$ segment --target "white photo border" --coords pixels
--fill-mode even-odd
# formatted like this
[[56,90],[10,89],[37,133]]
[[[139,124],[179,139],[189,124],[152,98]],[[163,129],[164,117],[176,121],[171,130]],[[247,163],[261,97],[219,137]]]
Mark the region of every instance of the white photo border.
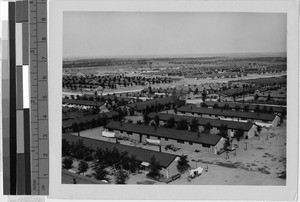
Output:
[[[280,1],[202,1],[168,0],[161,1],[155,0],[109,0],[111,1],[103,0],[98,1],[88,0],[50,0],[49,5],[48,45],[49,49],[49,123],[50,151],[50,198],[89,199],[151,199],[186,200],[190,199],[207,200],[297,200],[298,164],[298,150],[299,120],[298,116],[299,108],[299,84],[298,55],[298,6],[296,0]],[[167,186],[163,185],[90,185],[69,185],[61,183],[61,142],[62,134],[61,130],[62,124],[61,104],[62,94],[62,84],[63,34],[63,13],[70,11],[94,11],[149,12],[244,12],[267,13],[287,13],[287,19],[287,105],[287,175],[286,186],[238,186],[230,185],[226,186],[202,185],[171,185]]]

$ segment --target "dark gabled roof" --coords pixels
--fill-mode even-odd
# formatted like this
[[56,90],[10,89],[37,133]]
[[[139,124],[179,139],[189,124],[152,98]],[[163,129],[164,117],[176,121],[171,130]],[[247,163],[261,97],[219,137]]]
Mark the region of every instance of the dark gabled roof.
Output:
[[103,113],[91,115],[84,116],[80,117],[77,119],[69,119],[64,121],[63,119],[62,123],[62,127],[65,128],[67,128],[72,127],[73,123],[75,123],[79,124],[80,122],[84,122],[83,123],[92,121],[93,119],[98,120],[96,119],[101,118],[105,116],[106,117],[109,119],[113,118],[113,116],[118,115],[118,112],[114,111],[110,111],[110,112]]
[[164,104],[162,105],[169,103],[174,103],[179,100],[172,97],[165,97],[163,98],[159,98],[145,101],[141,102],[133,103],[127,105],[127,106],[132,108],[138,111],[140,111],[145,110],[148,105],[150,107],[151,105]]
[[[222,102],[208,101],[204,102],[209,106],[214,106],[216,103],[218,106],[219,107],[224,107],[226,103],[227,104],[229,108],[233,109],[237,106],[236,105],[240,107],[242,109],[245,107],[243,106],[248,106],[249,108],[247,109],[252,110],[253,110],[258,106],[259,106],[261,111],[262,109],[263,111],[264,105],[260,105],[248,103],[244,103],[227,102]],[[278,113],[282,112],[286,110],[286,107],[274,106],[266,106],[266,107],[268,111],[271,107],[273,110],[273,112],[277,112]]]
[[242,118],[252,119],[257,120],[272,121],[275,119],[276,115],[275,114],[271,114],[252,112],[247,112],[230,110],[226,110],[209,108],[205,108],[189,106],[183,106],[178,109],[178,111],[183,112],[195,113],[202,114],[214,115],[221,116],[233,117]]
[[253,124],[252,122],[241,122],[231,121],[216,119],[205,118],[192,116],[178,115],[162,113],[150,113],[149,116],[152,120],[157,115],[159,116],[160,120],[165,121],[166,121],[172,117],[174,117],[175,121],[178,122],[183,119],[186,119],[188,123],[191,123],[193,119],[197,119],[199,124],[203,126],[208,123],[213,127],[221,127],[221,125],[225,125],[229,128],[228,129],[238,130],[241,129],[244,131],[248,131],[252,128]]
[[241,87],[239,88],[235,88],[222,91],[218,92],[218,94],[226,95],[228,96],[232,96],[232,95],[241,93],[245,92],[254,91],[260,88],[258,87],[244,87],[246,88]]
[[217,135],[201,133],[199,137],[198,132],[192,132],[180,130],[166,128],[162,127],[157,127],[155,130],[155,127],[147,125],[143,125],[127,123],[122,123],[122,125],[121,126],[121,122],[111,121],[105,127],[105,128],[110,129],[123,131],[147,135],[172,139],[191,142],[196,143],[202,144],[206,144],[214,146],[220,141],[221,137]]
[[130,146],[119,144],[88,138],[67,134],[63,134],[61,138],[65,139],[70,142],[75,142],[79,140],[79,139],[83,140],[84,145],[85,145],[90,148],[95,150],[99,148],[103,150],[109,149],[107,150],[112,150],[115,148],[120,152],[128,152],[128,156],[131,157],[131,156],[135,156],[137,161],[150,163],[151,161],[152,156],[154,156],[156,160],[161,167],[166,168],[174,161],[177,156],[172,154],[164,153],[156,151],[144,149],[138,147]]
[[120,103],[120,101],[128,102],[132,100],[133,99],[135,98],[123,96],[117,96],[112,94],[110,95],[105,95],[101,96],[97,95],[84,94],[84,96],[88,98],[92,97],[93,98],[97,98],[102,99],[100,98],[107,100],[109,99],[113,101],[113,100],[117,99]]
[[72,104],[78,105],[93,106],[99,106],[99,107],[105,104],[104,102],[99,102],[87,100],[71,99],[67,99],[63,98],[62,103],[65,104],[63,103]]

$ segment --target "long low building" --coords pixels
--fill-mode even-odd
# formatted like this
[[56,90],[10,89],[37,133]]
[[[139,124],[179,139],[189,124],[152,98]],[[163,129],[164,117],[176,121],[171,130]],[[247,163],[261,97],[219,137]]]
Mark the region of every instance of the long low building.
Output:
[[159,104],[164,105],[169,104],[167,103],[174,104],[180,101],[179,100],[173,97],[163,97],[165,98],[160,98],[148,100],[146,101],[133,103],[126,105],[126,106],[134,109],[135,111],[140,112],[144,110],[148,107],[155,106]]
[[67,99],[63,98],[62,101],[63,104],[69,104],[76,105],[85,106],[100,107],[104,105],[105,104],[104,102],[94,101],[88,100],[72,99]]
[[230,109],[236,109],[237,107],[242,110],[244,111],[244,108],[247,107],[249,112],[254,112],[254,111],[257,107],[258,106],[260,110],[261,111],[266,110],[270,112],[271,111],[273,111],[273,113],[278,114],[283,112],[286,111],[286,107],[276,106],[271,106],[261,105],[248,103],[244,103],[226,102],[219,102],[211,101],[207,101],[205,102],[208,107],[216,107],[216,106],[220,108],[225,107],[225,105]]
[[194,118],[198,121],[200,133],[204,130],[204,126],[208,123],[210,123],[211,127],[210,133],[215,134],[219,133],[220,131],[219,130],[222,125],[223,125],[227,126],[228,130],[228,132],[232,132],[233,133],[237,130],[243,130],[244,132],[244,138],[252,138],[255,134],[257,126],[251,122],[241,122],[231,121],[216,119],[205,118],[192,116],[178,115],[162,113],[150,113],[149,115],[150,119],[154,120],[156,115],[157,116],[158,116],[161,122],[166,123],[172,116],[175,120],[175,122],[178,122],[183,119],[186,119],[188,123],[191,123]]
[[[76,123],[78,124],[82,122],[83,123],[90,122],[94,119],[96,120],[100,118],[106,118],[107,120],[108,121],[112,119],[119,114],[115,111],[111,111],[109,112],[103,113],[91,115],[83,116],[76,119],[66,119],[62,121],[62,126],[63,130],[67,130],[72,128],[73,124]],[[63,117],[64,119],[64,116]]]
[[162,168],[161,173],[162,174],[167,178],[168,178],[178,173],[177,166],[177,164],[178,156],[176,155],[150,150],[144,149],[138,147],[130,146],[119,144],[103,141],[89,138],[81,137],[73,135],[67,134],[62,134],[62,138],[67,140],[69,143],[76,142],[79,140],[82,140],[84,145],[94,150],[100,149],[105,150],[111,150],[116,149],[120,152],[128,152],[128,156],[131,157],[131,156],[135,156],[137,161],[141,163],[148,164],[151,162],[151,158],[154,156],[158,165]]
[[196,107],[191,105],[189,106],[185,106],[181,107],[177,110],[179,114],[190,115],[196,115],[207,118],[215,118],[226,119],[236,121],[249,121],[261,123],[265,123],[269,124],[273,126],[277,126],[280,120],[279,116],[272,114],[263,113],[251,112],[238,111],[230,110],[216,109],[212,108],[208,108]]
[[218,151],[223,148],[224,144],[223,138],[219,135],[193,132],[179,130],[166,128],[162,127],[155,127],[147,125],[142,125],[129,123],[125,123],[113,121],[110,121],[105,127],[108,131],[112,131],[117,133],[121,136],[125,136],[125,137],[138,142],[147,142],[147,140],[159,140],[160,144],[164,146],[167,145],[172,145],[192,151],[196,151],[197,150],[201,152],[217,154]]

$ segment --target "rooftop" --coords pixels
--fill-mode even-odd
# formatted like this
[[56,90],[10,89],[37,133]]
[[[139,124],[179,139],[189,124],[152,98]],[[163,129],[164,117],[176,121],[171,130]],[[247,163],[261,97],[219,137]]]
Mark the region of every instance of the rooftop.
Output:
[[164,104],[162,105],[169,103],[174,103],[178,100],[172,97],[165,97],[163,98],[159,98],[145,101],[141,102],[134,103],[126,105],[138,111],[142,111],[142,110],[146,109],[147,105],[149,108],[151,105]]
[[105,104],[104,102],[99,102],[87,100],[71,99],[67,99],[63,98],[62,103],[65,104],[63,103],[72,104],[78,105],[93,106],[99,106],[99,107]]
[[73,123],[78,123],[83,122],[83,123],[91,121],[94,119],[97,120],[99,118],[101,118],[106,117],[110,119],[111,118],[116,115],[118,115],[118,112],[114,111],[110,111],[110,112],[103,113],[91,115],[84,116],[80,117],[77,119],[71,119],[63,120],[62,123],[63,128],[67,128],[72,127]]
[[122,123],[122,125],[121,126],[121,122],[111,121],[105,127],[105,128],[110,129],[129,132],[147,135],[172,139],[191,142],[195,143],[204,144],[215,146],[220,140],[222,137],[217,135],[211,134],[201,133],[200,135],[196,132],[192,132],[180,130],[172,129],[161,127],[155,127],[147,125],[143,125],[128,123]]
[[192,116],[178,115],[162,113],[150,113],[149,116],[152,120],[157,115],[159,116],[160,120],[166,121],[172,117],[174,117],[175,121],[178,122],[183,119],[185,119],[190,123],[191,123],[193,119],[197,119],[199,124],[203,126],[208,123],[213,127],[221,127],[221,125],[225,125],[230,129],[236,130],[241,129],[244,131],[248,131],[252,128],[253,124],[252,122],[241,122],[231,121],[216,119],[205,118]]
[[195,113],[202,114],[215,115],[220,116],[233,117],[250,119],[257,120],[269,121],[273,121],[277,115],[273,114],[262,113],[252,112],[237,111],[231,110],[216,109],[210,108],[205,108],[190,106],[183,106],[179,108],[178,111],[183,112]]
[[177,156],[172,154],[164,153],[156,151],[144,149],[138,147],[130,146],[119,144],[97,140],[89,138],[81,137],[73,135],[67,134],[63,134],[61,138],[65,139],[70,142],[75,142],[81,139],[86,146],[95,150],[98,148],[105,150],[107,149],[112,151],[115,147],[119,152],[128,152],[128,156],[131,157],[131,156],[135,156],[137,161],[150,163],[153,155],[156,159],[156,160],[161,167],[166,168],[174,161]]
[[[242,109],[245,107],[243,106],[248,106],[249,111],[250,110],[254,110],[258,105],[260,107],[260,111],[261,109],[262,111],[265,106],[266,105],[261,105],[248,103],[244,103],[226,102],[221,102],[209,101],[204,102],[209,106],[211,107],[215,105],[216,103],[218,106],[219,107],[224,107],[226,103],[227,104],[229,108],[233,109],[237,106]],[[285,108],[287,107],[275,106],[267,106],[266,107],[268,111],[271,107],[273,110],[273,112],[277,112],[279,113],[287,109]]]

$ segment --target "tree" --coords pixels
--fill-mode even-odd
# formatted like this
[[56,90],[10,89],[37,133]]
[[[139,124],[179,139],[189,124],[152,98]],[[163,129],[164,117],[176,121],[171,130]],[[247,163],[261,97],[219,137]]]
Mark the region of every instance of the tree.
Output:
[[71,146],[69,142],[65,139],[62,139],[62,155],[63,157],[68,156],[71,154]]
[[218,109],[219,107],[217,103],[216,102],[213,106],[214,109]]
[[93,108],[92,114],[98,114],[100,112],[100,108],[101,107],[97,106]]
[[131,173],[135,173],[139,168],[140,170],[140,163],[136,160],[136,156],[133,155],[128,159],[129,163],[129,170]]
[[148,174],[146,175],[153,178],[157,178],[159,177],[161,168],[156,160],[157,159],[153,156],[152,155],[150,162],[149,168],[150,170]]
[[63,168],[69,170],[67,169],[72,169],[73,167],[73,158],[69,157],[64,157],[66,158],[63,158],[62,166]]
[[249,109],[249,105],[244,105],[244,110],[246,113]]
[[108,172],[104,167],[98,165],[93,168],[94,171],[93,176],[98,180],[104,180],[108,181],[109,179],[107,178]]
[[188,163],[189,161],[187,159],[187,155],[182,155],[178,161],[177,166],[178,171],[181,173],[183,173],[190,168],[190,165]]
[[193,132],[197,132],[199,129],[199,124],[198,119],[194,118],[195,119],[192,119],[190,127],[190,130]]
[[125,170],[123,169],[121,169],[115,172],[115,183],[118,184],[126,184],[126,180],[127,181],[129,177],[129,173]]
[[228,149],[231,145],[230,137],[227,136],[225,139],[224,144],[223,146],[224,150],[228,150]]
[[220,135],[225,138],[228,137],[228,126],[223,124],[220,126],[219,132],[220,130],[219,135]]
[[282,124],[283,123],[283,119],[286,117],[287,113],[286,109],[285,109],[280,113],[279,118],[280,116],[280,120],[279,124]]
[[255,110],[254,108],[254,112],[258,112],[257,113],[261,112],[259,105],[256,105]]
[[257,125],[257,134],[260,140],[260,133],[262,130],[262,126],[261,125]]
[[78,169],[79,173],[78,171],[79,175],[80,173],[84,173],[88,170],[89,166],[87,162],[85,161],[80,161],[79,166],[78,164]]
[[78,136],[80,136],[80,132],[79,127],[77,122],[75,122],[72,124],[72,128],[73,132],[78,132]]
[[198,87],[197,87],[194,92],[194,95],[198,94],[199,91]]
[[186,119],[182,119],[178,122],[177,127],[177,129],[180,130],[187,130],[188,128],[188,123]]
[[175,123],[175,119],[176,118],[172,117],[168,119],[166,124],[165,125],[166,128],[174,128],[176,121]]
[[156,124],[157,127],[159,124],[160,119],[158,115],[155,115],[154,120]]
[[150,121],[150,118],[148,114],[146,113],[144,113],[143,118],[145,124],[148,125]]
[[202,93],[202,100],[204,103],[207,97],[207,94],[205,88]]
[[212,128],[211,124],[209,123],[211,122],[207,122],[204,126],[204,131],[208,133],[209,133]]
[[239,111],[240,109],[239,105],[236,105],[235,107],[235,111]]
[[236,130],[234,134],[234,139],[235,137],[237,141],[241,141],[239,140],[242,139],[244,135],[244,131],[240,128],[241,129]]
[[199,105],[203,108],[208,108],[208,105],[204,102],[203,102]]
[[86,146],[84,144],[82,139],[79,139],[78,141],[72,144],[72,156],[77,159],[83,159],[87,161],[91,161],[93,158],[92,159],[92,154],[93,150]]

